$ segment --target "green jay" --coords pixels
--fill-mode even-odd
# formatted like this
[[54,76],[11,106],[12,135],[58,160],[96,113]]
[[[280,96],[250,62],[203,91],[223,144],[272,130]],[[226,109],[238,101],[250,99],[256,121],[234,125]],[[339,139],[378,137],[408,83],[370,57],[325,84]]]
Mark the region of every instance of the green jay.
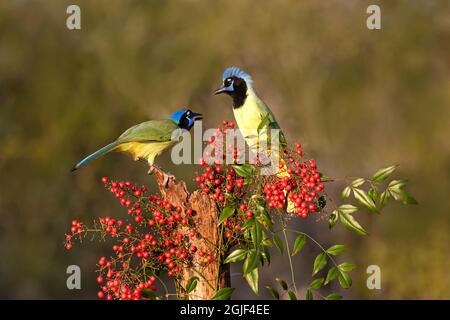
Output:
[[[256,151],[262,139],[269,140],[268,136],[270,129],[278,129],[279,139],[278,149],[268,143],[268,153],[276,154],[280,154],[286,150],[287,146],[285,137],[281,129],[272,112],[262,99],[259,98],[253,87],[253,81],[250,75],[236,67],[229,67],[224,72],[222,78],[222,84],[219,89],[215,91],[215,94],[226,94],[232,98],[233,104],[233,111],[236,122],[250,150]],[[277,168],[277,177],[282,177],[288,175],[285,165],[281,168]],[[292,203],[288,202],[288,211],[292,212],[294,207]],[[279,163],[284,164],[283,159],[279,158]]]
[[[128,129],[124,132],[113,142],[98,150],[85,158],[73,167],[72,172],[86,165],[99,157],[112,151],[121,152],[129,154],[136,160],[142,159],[147,161],[150,167],[149,173],[153,172],[155,158],[164,151],[176,144],[184,129],[190,131],[196,120],[202,119],[202,115],[187,109],[183,109],[173,113],[168,119],[147,121],[134,126]],[[168,176],[164,177],[167,183]]]
[[[220,94],[224,93],[232,97],[233,103],[233,112],[238,126],[247,143],[252,150],[257,145],[258,128],[263,121],[262,129],[279,129],[280,146],[283,151],[286,147],[286,140],[282,131],[269,107],[258,97],[253,87],[253,81],[250,75],[243,71],[235,67],[230,67],[225,70],[223,74],[221,87],[214,94]],[[259,131],[261,140],[261,133]]]

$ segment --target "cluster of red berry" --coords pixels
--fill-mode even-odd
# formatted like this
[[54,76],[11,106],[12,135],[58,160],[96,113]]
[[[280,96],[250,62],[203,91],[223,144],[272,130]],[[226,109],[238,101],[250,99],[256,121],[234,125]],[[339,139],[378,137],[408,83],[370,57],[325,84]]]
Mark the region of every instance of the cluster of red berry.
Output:
[[[156,292],[158,287],[154,284],[158,279],[154,276],[150,276],[143,278],[138,274],[130,272],[128,263],[123,261],[121,264],[122,271],[116,271],[118,268],[118,260],[112,259],[111,261],[107,261],[105,257],[101,257],[98,262],[100,269],[100,274],[97,278],[97,283],[101,286],[101,290],[96,294],[100,299],[105,298],[108,300],[116,299],[125,300],[138,300],[146,296],[146,291],[149,290]],[[129,276],[136,275],[138,280],[134,280]]]
[[155,283],[157,279],[155,275],[165,271],[169,277],[179,277],[184,269],[192,267],[195,255],[201,256],[205,264],[214,261],[214,254],[209,254],[203,250],[197,250],[196,246],[191,243],[191,238],[198,237],[191,216],[195,214],[191,208],[183,208],[162,200],[156,195],[148,195],[145,187],[139,188],[128,181],[111,181],[107,178],[102,178],[102,181],[110,192],[118,198],[122,206],[127,208],[128,215],[132,217],[131,221],[106,217],[99,218],[91,229],[76,220],[72,221],[71,233],[66,236],[66,248],[70,250],[73,246],[72,242],[77,238],[81,240],[87,233],[99,233],[103,236],[109,236],[115,240],[112,250],[116,253],[108,261],[104,256],[98,261],[99,271],[97,282],[101,285],[101,289],[98,293],[98,298],[115,299],[138,299],[146,297],[145,292],[149,290],[156,291],[157,287]]
[[72,249],[73,246],[72,241],[73,237],[80,234],[84,231],[82,223],[76,220],[72,220],[71,225],[71,233],[66,235],[65,240],[66,238],[65,247],[68,250]]
[[200,165],[202,166],[206,163],[219,165],[225,163],[236,162],[241,153],[236,146],[237,136],[233,134],[229,136],[230,130],[234,133],[233,129],[235,128],[235,123],[231,121],[226,121],[224,120],[221,125],[214,131],[213,136],[209,137],[208,144],[209,149],[206,149],[204,154],[206,159],[200,159]]
[[[235,122],[223,120],[222,125],[215,130],[214,135],[207,141],[211,151],[205,152],[205,159],[200,159],[199,165],[201,172],[196,176],[195,180],[202,191],[212,196],[217,202],[220,210],[231,203],[239,202],[240,198],[243,204],[240,205],[235,214],[222,221],[225,228],[224,235],[229,241],[229,246],[239,241],[238,237],[242,232],[245,221],[253,216],[252,212],[247,210],[245,196],[247,193],[247,186],[244,178],[238,175],[232,165],[236,163],[241,152],[236,148],[236,140],[228,141],[227,136],[231,129],[235,129]],[[234,140],[237,137],[233,136]],[[231,165],[229,164],[231,158]]]
[[[304,160],[302,146],[297,143],[295,150],[287,151],[280,160],[279,170],[277,174],[270,176],[259,175],[257,180],[252,177],[252,186],[244,189],[245,179],[237,175],[232,166],[224,164],[224,161],[218,161],[225,159],[225,154],[232,152],[235,160],[240,154],[233,145],[223,145],[229,128],[234,128],[234,123],[225,121],[217,128],[215,136],[208,141],[214,151],[210,156],[214,161],[209,165],[213,161],[200,160],[200,167],[204,169],[195,179],[201,189],[206,193],[212,194],[222,207],[229,203],[229,199],[234,202],[237,200],[245,206],[253,207],[244,200],[260,193],[262,188],[266,203],[265,208],[285,210],[289,202],[299,217],[306,218],[309,213],[320,211],[319,199],[324,188],[321,175],[317,170],[317,166],[314,160]],[[240,229],[239,225],[234,224],[234,229]],[[232,236],[232,230],[226,234]],[[258,168],[258,163],[253,166]],[[241,208],[241,212],[247,210]],[[221,154],[222,158],[216,157]]]
[[281,209],[285,208],[287,204],[287,200],[293,204],[296,212],[299,217],[306,218],[309,213],[320,211],[320,205],[319,201],[320,193],[324,190],[324,186],[322,182],[321,174],[317,170],[317,166],[314,160],[302,161],[303,152],[300,144],[296,144],[296,151],[294,156],[288,156],[287,163],[284,161],[279,165],[280,171],[275,180],[264,185],[264,192],[268,207]]
[[244,185],[244,179],[236,175],[235,170],[231,167],[223,169],[224,165],[207,165],[204,161],[200,165],[205,170],[201,174],[197,176],[195,180],[199,185],[200,188],[206,193],[211,194],[214,198],[220,202],[225,202],[225,195],[234,192],[240,193]]
[[[211,195],[217,202],[220,209],[227,205],[231,199],[235,200],[241,197],[244,198],[245,192],[244,184],[245,180],[237,175],[235,171],[231,166],[227,166],[223,164],[215,164],[209,165],[203,162],[199,165],[203,168],[203,172],[197,176],[195,180],[203,191],[204,192]],[[223,225],[226,227],[225,234],[226,238],[230,239],[235,235],[241,232],[243,223],[245,222],[245,213],[231,216],[223,221]],[[241,207],[245,208],[247,207],[244,203]],[[253,215],[247,215],[247,217],[251,217]]]
[[205,193],[212,194],[217,201],[224,203],[226,199],[225,195],[232,193],[241,193],[245,180],[241,177],[237,176],[233,168],[233,167],[226,165],[227,155],[232,154],[233,164],[239,155],[239,152],[233,143],[224,148],[224,139],[225,141],[229,129],[233,129],[235,126],[234,122],[228,121],[223,121],[223,124],[215,130],[214,137],[211,137],[208,142],[212,151],[210,152],[206,152],[207,159],[200,159],[199,165],[203,172],[196,177],[195,180],[199,185],[199,186]]

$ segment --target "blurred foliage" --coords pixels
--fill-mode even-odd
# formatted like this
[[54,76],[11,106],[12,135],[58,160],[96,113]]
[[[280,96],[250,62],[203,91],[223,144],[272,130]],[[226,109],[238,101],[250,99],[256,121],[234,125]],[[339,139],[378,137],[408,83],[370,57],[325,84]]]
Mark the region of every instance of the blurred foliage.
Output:
[[[110,195],[102,191],[99,179],[103,174],[154,184],[145,174],[145,166],[121,155],[110,155],[73,174],[69,170],[82,157],[109,142],[129,126],[149,118],[162,118],[181,106],[188,105],[206,115],[204,126],[211,127],[223,118],[232,119],[230,101],[223,97],[213,97],[212,92],[220,83],[222,70],[236,64],[253,75],[257,90],[271,107],[290,140],[300,141],[327,173],[337,177],[370,175],[373,170],[387,164],[398,163],[401,175],[411,178],[411,190],[421,204],[415,207],[389,206],[382,217],[362,220],[372,236],[363,239],[328,230],[326,223],[298,222],[321,238],[332,237],[349,243],[349,252],[356,253],[361,277],[348,298],[450,298],[449,255],[450,202],[446,201],[450,187],[450,142],[448,131],[450,124],[450,6],[448,0],[344,1],[149,1],[76,1],[82,9],[82,30],[72,32],[66,28],[66,8],[73,1],[0,1],[0,173],[0,298],[91,298],[95,297],[94,264],[101,252],[95,249],[66,253],[63,248],[63,234],[74,216],[87,221],[94,213],[120,214],[124,211],[110,205]],[[79,263],[84,272],[81,291],[71,292],[65,288],[66,266]],[[382,267],[382,291],[369,291],[365,286],[365,267],[376,263]],[[366,7],[374,2],[382,8],[382,31],[369,31],[366,27]],[[189,170],[169,164],[167,155],[158,162],[181,179],[191,180],[194,174]],[[283,261],[274,261],[281,276],[286,272]],[[249,297],[247,290],[241,289],[234,297]],[[299,275],[299,281],[309,278],[309,271]],[[295,259],[299,264],[312,254]]]

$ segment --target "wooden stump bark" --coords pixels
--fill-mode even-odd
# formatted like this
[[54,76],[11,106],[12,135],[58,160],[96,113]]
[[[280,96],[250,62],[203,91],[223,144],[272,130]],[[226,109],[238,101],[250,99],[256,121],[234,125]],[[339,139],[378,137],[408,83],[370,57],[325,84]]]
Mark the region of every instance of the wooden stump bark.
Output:
[[[164,172],[157,168],[153,171],[162,196],[162,199],[184,209],[191,208],[194,212],[193,219],[197,232],[197,236],[191,240],[191,243],[196,246],[198,250],[205,250],[207,253],[220,254],[216,252],[218,246],[219,238],[218,218],[219,214],[215,201],[208,195],[198,190],[190,194],[184,181],[177,181],[173,179],[169,179],[167,185],[164,185]],[[215,256],[215,262],[207,263],[205,258],[195,254],[193,262],[193,268],[183,270],[181,284],[184,288],[189,279],[194,276],[199,278],[198,283],[195,289],[187,295],[189,299],[200,300],[212,299],[216,291],[222,288],[231,286],[229,264],[218,264],[217,256]],[[177,292],[181,295],[186,295],[186,292]],[[180,232],[186,232],[186,230],[180,230]],[[219,261],[223,261],[223,255]]]

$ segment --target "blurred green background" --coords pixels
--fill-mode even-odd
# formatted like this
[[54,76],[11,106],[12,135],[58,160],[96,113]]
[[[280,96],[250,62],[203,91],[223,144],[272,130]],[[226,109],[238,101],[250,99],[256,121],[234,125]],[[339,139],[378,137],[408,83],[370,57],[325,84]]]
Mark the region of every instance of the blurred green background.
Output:
[[[154,187],[154,181],[145,175],[147,167],[122,155],[110,155],[73,174],[69,170],[82,157],[109,142],[131,125],[152,118],[162,118],[185,105],[205,114],[204,127],[212,127],[221,120],[233,118],[229,98],[212,96],[226,66],[237,65],[252,74],[258,92],[274,111],[289,140],[302,142],[306,151],[315,157],[323,172],[335,177],[368,176],[381,167],[395,163],[402,165],[396,174],[411,179],[410,189],[421,205],[415,206],[389,205],[381,216],[361,212],[358,218],[372,235],[365,238],[351,235],[340,227],[330,232],[325,221],[297,221],[297,227],[307,230],[325,244],[344,243],[349,247],[345,258],[358,264],[352,289],[342,292],[346,299],[401,299],[450,298],[450,215],[449,191],[450,187],[450,1],[337,1],[76,1],[81,8],[82,30],[69,31],[66,27],[66,7],[75,1],[21,1],[0,1],[0,298],[96,298],[95,264],[99,256],[109,252],[107,246],[88,241],[68,252],[63,247],[64,236],[73,217],[88,221],[99,215],[121,215],[125,213],[98,181],[102,176],[129,179]],[[311,246],[295,260],[300,290],[309,283],[312,261],[318,249]],[[66,287],[66,266],[79,264],[83,271],[82,290],[69,291]],[[289,277],[285,261],[281,258],[274,261],[271,269],[264,270],[260,285],[273,284],[275,276]],[[369,4],[379,4],[382,11],[382,30],[371,31],[366,28],[366,9]],[[366,288],[366,267],[372,264],[380,265],[382,273],[382,289],[371,291]],[[194,174],[190,167],[164,164],[165,168],[181,179],[192,181]],[[235,298],[254,298],[239,275],[234,275]],[[171,160],[167,155],[159,159],[160,164]],[[333,188],[337,200],[340,183]]]

